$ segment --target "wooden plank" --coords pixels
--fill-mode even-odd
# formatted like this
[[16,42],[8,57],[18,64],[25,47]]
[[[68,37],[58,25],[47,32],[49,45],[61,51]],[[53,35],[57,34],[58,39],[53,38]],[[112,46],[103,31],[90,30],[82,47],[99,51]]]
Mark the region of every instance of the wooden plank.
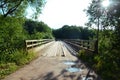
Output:
[[39,40],[25,40],[26,46],[26,51],[27,49],[27,48],[31,48],[39,45],[45,44],[54,40],[55,39],[41,39]]

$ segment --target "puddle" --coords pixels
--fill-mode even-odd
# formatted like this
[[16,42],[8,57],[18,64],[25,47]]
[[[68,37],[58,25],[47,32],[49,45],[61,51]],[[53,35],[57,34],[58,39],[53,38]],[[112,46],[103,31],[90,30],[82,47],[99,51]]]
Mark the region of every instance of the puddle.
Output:
[[79,68],[73,67],[69,67],[71,68],[66,68],[67,71],[72,72],[79,72],[81,70]]
[[76,63],[72,61],[65,61],[64,64],[69,65],[75,65]]

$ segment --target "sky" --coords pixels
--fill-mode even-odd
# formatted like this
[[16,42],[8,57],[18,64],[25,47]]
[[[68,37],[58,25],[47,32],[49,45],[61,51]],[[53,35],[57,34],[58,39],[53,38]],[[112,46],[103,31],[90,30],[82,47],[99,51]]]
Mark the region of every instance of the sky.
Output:
[[[88,6],[91,0],[47,0],[47,4],[46,2],[45,6],[42,11],[42,15],[41,13],[38,18],[39,21],[43,21],[45,23],[50,27],[54,29],[56,29],[62,27],[64,25],[72,25],[81,26],[85,26],[84,24],[86,23],[88,19],[86,14],[87,13],[82,10],[87,9]],[[29,12],[32,12],[32,10],[30,11],[29,9]],[[30,16],[30,15],[31,14],[27,15]]]

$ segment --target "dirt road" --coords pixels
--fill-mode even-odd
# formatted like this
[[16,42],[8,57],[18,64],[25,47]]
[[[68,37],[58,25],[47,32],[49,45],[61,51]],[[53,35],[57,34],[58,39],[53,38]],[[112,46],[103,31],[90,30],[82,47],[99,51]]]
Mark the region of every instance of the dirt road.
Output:
[[[35,60],[31,62],[31,63],[27,65],[15,72],[5,78],[4,80],[84,80],[83,77],[87,75],[88,69],[79,61],[78,61],[76,57],[72,55],[68,49],[69,48],[65,43],[60,41],[56,41],[51,44],[51,46],[47,47],[46,48],[41,50],[40,52],[39,50],[39,57]],[[88,80],[93,80],[91,79],[90,79]]]

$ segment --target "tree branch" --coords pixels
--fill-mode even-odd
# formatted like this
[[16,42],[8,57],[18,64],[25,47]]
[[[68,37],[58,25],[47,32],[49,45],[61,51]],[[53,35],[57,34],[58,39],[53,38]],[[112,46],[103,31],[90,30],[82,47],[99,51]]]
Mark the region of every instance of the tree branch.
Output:
[[7,5],[8,0],[2,0],[4,1],[0,1],[1,2],[0,7],[1,8],[5,8],[6,3]]
[[2,10],[3,16],[5,14],[4,11],[3,7],[2,6]]
[[3,16],[5,17],[9,16],[7,15],[12,13],[19,7],[23,0],[19,0],[21,1],[13,7],[8,10]]
[[4,6],[6,4],[1,1],[0,7],[2,11],[2,12],[4,16],[4,10],[3,8]]
[[0,8],[1,8],[7,3],[3,3],[1,2]]

